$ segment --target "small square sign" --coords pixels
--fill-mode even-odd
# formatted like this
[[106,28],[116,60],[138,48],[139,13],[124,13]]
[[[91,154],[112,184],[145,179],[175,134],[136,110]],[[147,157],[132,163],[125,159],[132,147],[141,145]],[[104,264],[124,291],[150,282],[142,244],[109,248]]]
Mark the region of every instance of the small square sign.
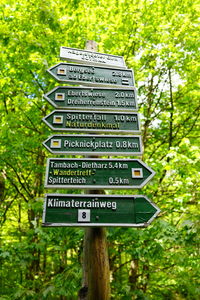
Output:
[[78,212],[78,222],[90,222],[90,210],[88,209],[79,209]]
[[51,142],[50,147],[55,149],[56,148],[61,148],[61,140],[59,139],[52,139]]
[[63,93],[56,93],[55,96],[55,100],[58,101],[64,101],[65,99],[65,94]]
[[57,73],[57,75],[66,75],[66,68],[58,68]]
[[63,124],[63,116],[58,115],[54,115],[53,118],[53,124]]
[[142,168],[132,168],[132,178],[143,178],[143,172]]

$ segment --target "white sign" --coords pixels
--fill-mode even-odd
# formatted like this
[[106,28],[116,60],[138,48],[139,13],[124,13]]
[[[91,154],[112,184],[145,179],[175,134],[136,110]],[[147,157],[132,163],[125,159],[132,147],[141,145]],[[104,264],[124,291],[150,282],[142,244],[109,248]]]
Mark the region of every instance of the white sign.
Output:
[[126,68],[125,61],[124,63],[124,59],[122,56],[118,56],[89,51],[85,50],[75,49],[76,48],[61,47],[60,50],[60,58],[64,60],[73,61],[71,62],[85,63],[94,65],[107,66],[112,66],[118,68]]

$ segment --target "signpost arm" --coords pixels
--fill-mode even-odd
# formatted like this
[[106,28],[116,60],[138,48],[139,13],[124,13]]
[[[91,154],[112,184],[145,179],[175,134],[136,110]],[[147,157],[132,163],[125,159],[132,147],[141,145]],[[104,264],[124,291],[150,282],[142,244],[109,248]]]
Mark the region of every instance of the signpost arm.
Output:
[[[110,282],[108,250],[107,246],[106,229],[101,227],[95,228],[88,227],[85,231],[83,250],[83,278],[82,287],[79,293],[79,300],[108,300],[110,297]],[[86,46],[86,50],[97,51],[97,43],[94,41],[87,41]],[[86,193],[93,194],[101,194],[103,191],[95,190],[91,190]]]

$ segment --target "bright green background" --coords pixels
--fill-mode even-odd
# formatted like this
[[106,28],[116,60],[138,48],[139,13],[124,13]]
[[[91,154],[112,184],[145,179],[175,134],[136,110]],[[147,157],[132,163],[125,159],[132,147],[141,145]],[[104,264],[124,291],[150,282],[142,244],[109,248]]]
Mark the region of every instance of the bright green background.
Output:
[[[98,51],[124,56],[127,66],[134,70],[140,112],[142,116],[142,131],[144,150],[143,160],[157,173],[153,180],[141,192],[157,204],[162,211],[157,219],[146,229],[128,229],[116,228],[108,230],[108,239],[111,275],[112,299],[122,300],[137,299],[200,299],[199,281],[199,205],[199,51],[199,1],[195,0],[139,0],[93,0],[89,1],[39,0],[22,1],[1,0],[1,58],[1,95],[0,108],[1,122],[0,157],[1,181],[0,185],[1,199],[1,299],[76,299],[81,285],[81,262],[83,235],[83,229],[65,228],[41,228],[43,199],[44,195],[44,178],[46,157],[51,156],[41,144],[53,132],[40,120],[53,109],[41,96],[55,87],[57,83],[45,70],[59,62],[59,47],[64,46],[84,49],[86,40],[95,40],[98,44]],[[77,192],[70,190],[62,192],[73,193]]]

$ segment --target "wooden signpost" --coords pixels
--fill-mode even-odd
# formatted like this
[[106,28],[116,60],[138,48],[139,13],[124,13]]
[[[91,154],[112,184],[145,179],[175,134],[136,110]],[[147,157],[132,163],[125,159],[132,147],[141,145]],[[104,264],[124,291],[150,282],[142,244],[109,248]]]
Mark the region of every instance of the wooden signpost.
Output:
[[[79,300],[110,300],[109,265],[105,226],[136,227],[147,227],[159,213],[159,208],[145,196],[141,195],[126,196],[114,195],[104,195],[104,189],[127,189],[142,188],[155,175],[154,171],[139,159],[102,159],[94,155],[142,155],[142,149],[141,136],[128,134],[140,134],[140,125],[133,71],[126,68],[123,57],[95,52],[97,47],[95,41],[88,41],[86,50],[64,47],[60,48],[60,58],[74,63],[60,63],[48,69],[49,74],[55,78],[58,82],[86,86],[59,86],[44,95],[45,99],[57,109],[46,116],[43,120],[53,131],[78,132],[79,134],[57,134],[48,138],[43,144],[51,153],[58,154],[83,155],[93,155],[88,158],[48,158],[47,163],[45,183],[46,188],[62,188],[88,189],[84,195],[60,194],[46,194],[43,213],[43,226],[75,226],[86,227],[83,252],[83,280],[79,295]],[[113,135],[102,135],[102,133],[108,133]]]

